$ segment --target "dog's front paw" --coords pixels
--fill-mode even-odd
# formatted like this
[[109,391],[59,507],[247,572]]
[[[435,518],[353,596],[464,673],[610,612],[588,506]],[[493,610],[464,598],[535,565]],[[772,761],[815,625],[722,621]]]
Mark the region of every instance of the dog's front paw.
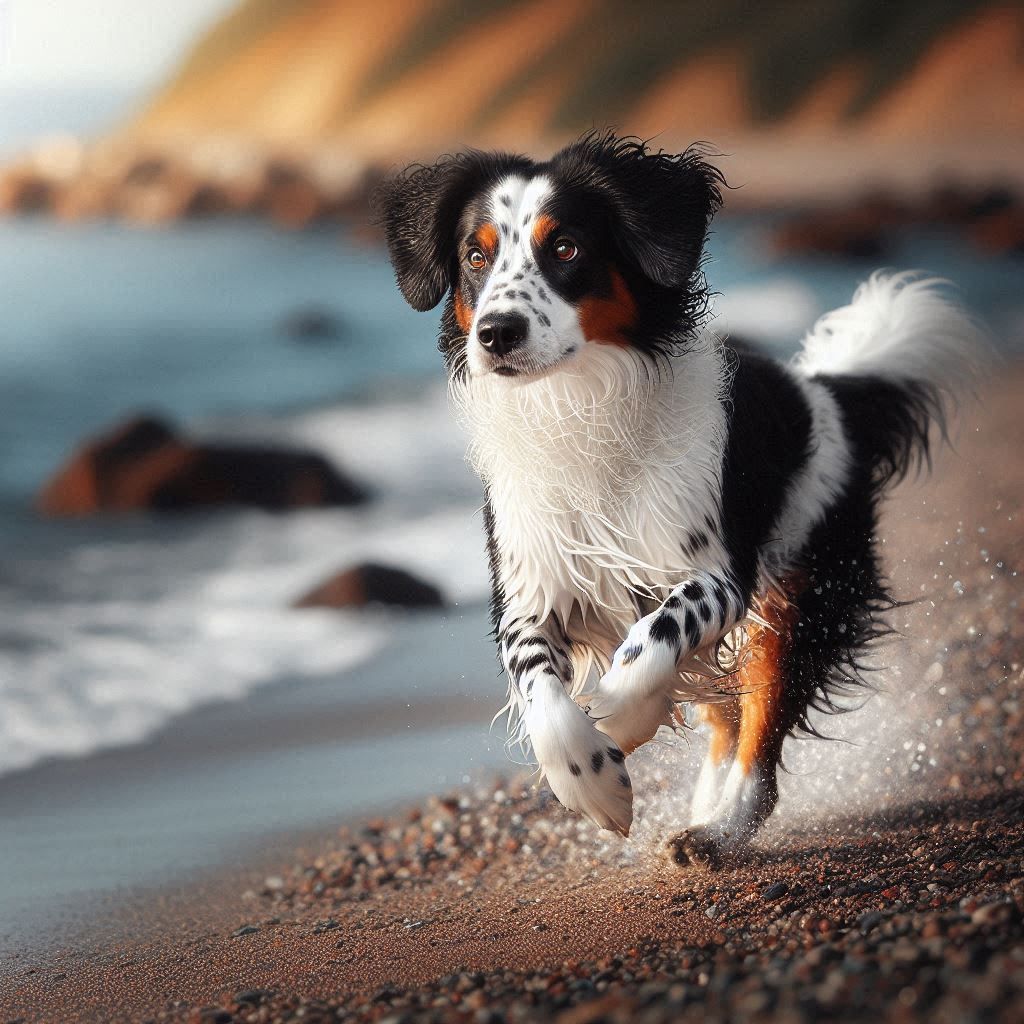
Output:
[[587,698],[587,708],[598,729],[613,741],[627,755],[654,737],[661,725],[672,725],[677,719],[676,707],[664,693],[632,696],[615,691],[614,685],[606,685],[606,676],[598,685],[598,689]]
[[673,637],[668,627],[659,622],[659,615],[652,615],[640,620],[632,627],[626,640],[617,650],[611,667],[598,683],[595,691],[586,698],[590,713],[600,730],[613,739],[628,754],[652,738],[662,724],[672,724],[674,717],[674,705],[670,697],[677,677],[676,668],[679,655],[678,632]]
[[555,679],[536,684],[526,715],[526,723],[535,754],[554,794],[564,806],[585,816],[602,828],[628,835],[632,822],[632,787],[622,750],[607,736],[597,731],[594,724]]

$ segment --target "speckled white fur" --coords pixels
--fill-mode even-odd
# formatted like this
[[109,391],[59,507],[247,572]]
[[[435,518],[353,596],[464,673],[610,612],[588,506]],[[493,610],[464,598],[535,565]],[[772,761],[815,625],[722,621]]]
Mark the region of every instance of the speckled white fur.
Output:
[[499,360],[504,363],[521,367],[531,373],[543,373],[560,363],[573,358],[586,344],[574,307],[555,293],[540,274],[532,247],[533,229],[551,188],[549,180],[542,176],[528,180],[513,176],[500,181],[491,191],[488,201],[491,217],[499,232],[498,249],[493,258],[493,267],[478,298],[468,344],[467,363],[470,374],[478,376],[489,373],[496,360],[475,341],[477,328],[482,318],[491,314],[514,311],[525,316],[529,323],[528,337],[523,347]]

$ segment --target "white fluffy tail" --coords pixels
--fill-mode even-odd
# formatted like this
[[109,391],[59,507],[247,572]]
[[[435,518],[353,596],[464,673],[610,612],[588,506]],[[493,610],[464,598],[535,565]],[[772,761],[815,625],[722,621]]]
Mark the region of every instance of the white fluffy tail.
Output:
[[950,420],[964,398],[973,394],[993,351],[986,330],[952,295],[948,282],[914,272],[892,273],[877,272],[858,288],[850,304],[822,316],[804,340],[803,348],[794,361],[794,369],[809,377],[824,378],[842,409],[847,438],[873,467],[875,484],[880,487],[930,463],[933,426],[944,441],[950,438]]
[[944,427],[946,414],[976,384],[990,348],[986,332],[977,320],[955,299],[949,282],[913,271],[897,273],[877,271],[858,287],[850,304],[822,315],[807,336],[793,366],[804,375],[874,377],[896,385],[916,387],[926,392],[934,415],[939,416]]

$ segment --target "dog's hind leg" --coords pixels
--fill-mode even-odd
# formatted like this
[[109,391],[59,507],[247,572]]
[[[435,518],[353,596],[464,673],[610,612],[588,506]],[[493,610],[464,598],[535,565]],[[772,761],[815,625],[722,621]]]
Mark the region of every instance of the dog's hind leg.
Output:
[[776,775],[785,736],[798,729],[814,730],[807,716],[812,707],[822,711],[838,710],[834,699],[865,683],[861,673],[871,643],[888,632],[884,615],[894,605],[882,578],[875,546],[875,501],[868,473],[851,484],[848,494],[830,509],[825,519],[815,528],[799,560],[802,570],[792,573],[754,607],[768,625],[755,624],[748,627],[748,643],[739,675],[741,719],[736,755],[716,807],[673,841],[672,849],[679,862],[710,860],[718,853],[746,843],[772,811],[777,798]]
[[698,718],[709,730],[709,742],[697,781],[691,804],[691,820],[697,822],[707,820],[718,803],[735,756],[739,738],[740,718],[740,706],[738,700],[732,699],[721,703],[697,705]]
[[778,797],[777,771],[781,758],[782,744],[796,712],[789,706],[791,695],[787,693],[794,634],[800,614],[793,599],[802,583],[795,581],[783,590],[774,590],[757,603],[755,610],[762,621],[748,627],[748,642],[738,681],[739,728],[735,736],[735,752],[716,803],[703,799],[695,800],[692,826],[669,842],[678,863],[713,863],[721,853],[745,844],[773,811]]

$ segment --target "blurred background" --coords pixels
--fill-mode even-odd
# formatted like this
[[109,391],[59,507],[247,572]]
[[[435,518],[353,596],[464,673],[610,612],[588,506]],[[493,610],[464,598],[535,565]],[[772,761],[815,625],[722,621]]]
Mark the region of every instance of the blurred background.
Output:
[[844,301],[875,266],[916,267],[949,277],[990,324],[1011,368],[1024,349],[1024,6],[981,0],[783,2],[562,0],[190,0],[141,4],[131,0],[0,0],[0,819],[0,940],[85,894],[171,877],[227,859],[266,837],[394,803],[506,764],[501,729],[486,729],[503,691],[489,642],[479,491],[447,408],[434,317],[404,307],[367,211],[367,193],[387,170],[467,144],[547,154],[583,130],[612,127],[670,150],[707,140],[733,187],[712,233],[708,266],[717,327],[751,336],[786,357],[817,315]]

